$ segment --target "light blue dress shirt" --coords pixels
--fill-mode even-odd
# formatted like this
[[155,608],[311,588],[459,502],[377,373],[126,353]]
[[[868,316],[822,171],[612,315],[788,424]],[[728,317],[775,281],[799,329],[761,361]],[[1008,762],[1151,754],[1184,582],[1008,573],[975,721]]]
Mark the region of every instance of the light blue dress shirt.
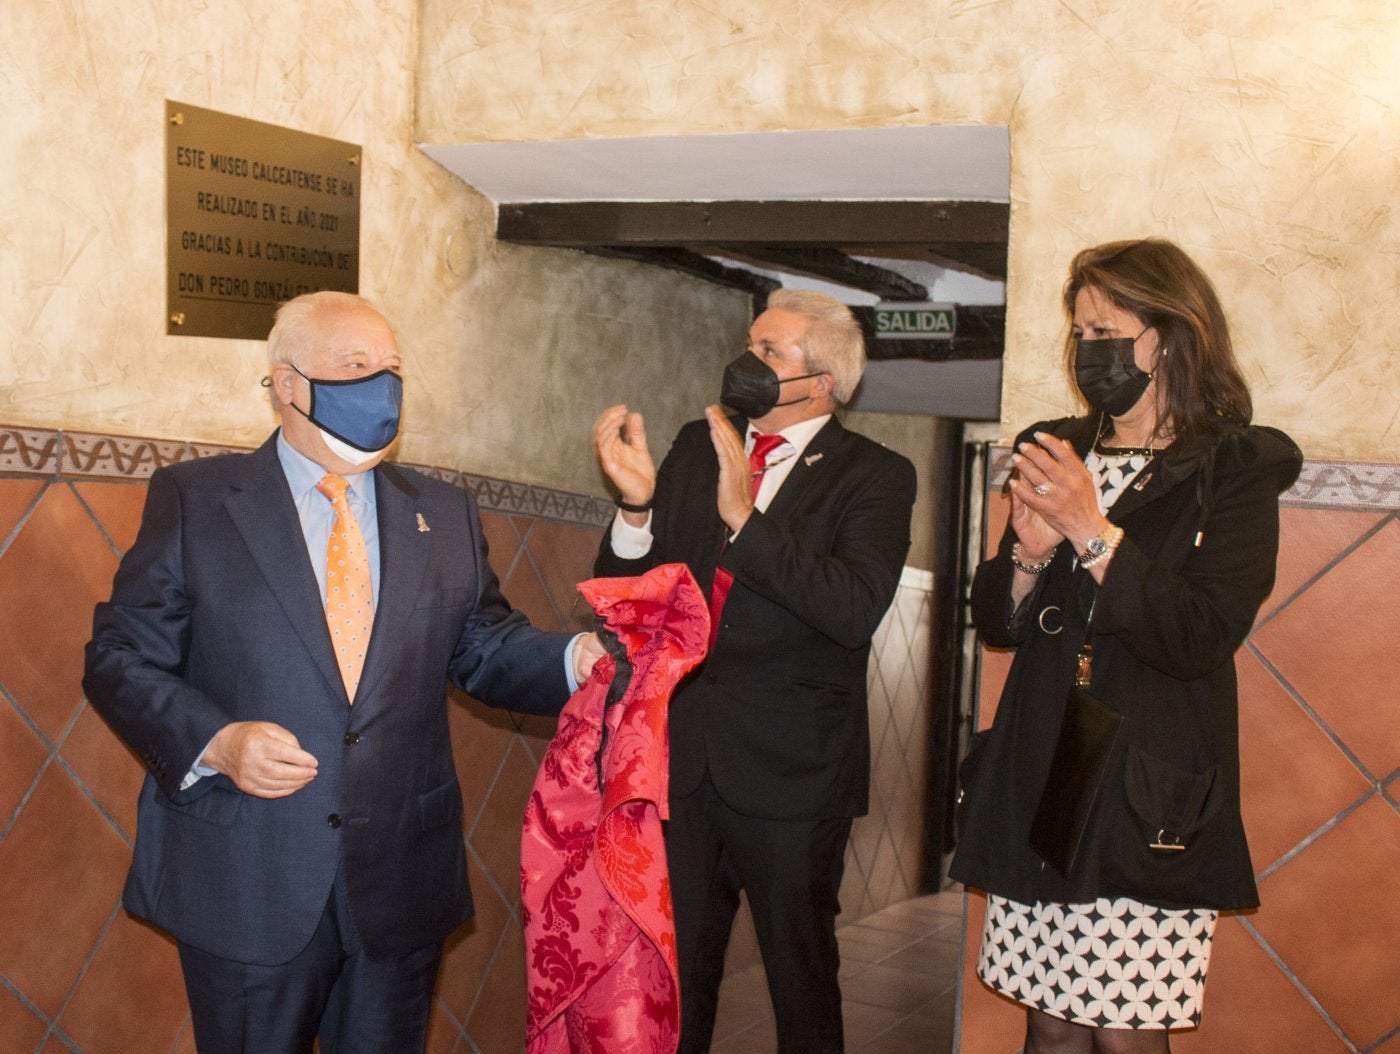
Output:
[[[335,517],[332,502],[315,487],[327,474],[325,469],[293,448],[280,430],[277,439],[277,452],[297,510],[311,563],[316,575],[323,603],[326,595],[326,552]],[[380,579],[380,555],[375,482],[373,470],[345,476],[349,483],[348,497],[351,510],[359,524],[368,555],[374,604],[378,606]]]

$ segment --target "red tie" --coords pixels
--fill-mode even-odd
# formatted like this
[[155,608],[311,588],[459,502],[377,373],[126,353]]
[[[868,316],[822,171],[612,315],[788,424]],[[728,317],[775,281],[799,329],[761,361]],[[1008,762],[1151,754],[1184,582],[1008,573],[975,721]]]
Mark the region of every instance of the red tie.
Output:
[[[781,434],[755,434],[753,447],[749,454],[751,499],[757,497],[766,468],[768,454],[787,441]],[[733,582],[733,575],[727,569],[716,567],[710,601],[711,626],[710,645],[714,646],[720,623],[720,614]]]

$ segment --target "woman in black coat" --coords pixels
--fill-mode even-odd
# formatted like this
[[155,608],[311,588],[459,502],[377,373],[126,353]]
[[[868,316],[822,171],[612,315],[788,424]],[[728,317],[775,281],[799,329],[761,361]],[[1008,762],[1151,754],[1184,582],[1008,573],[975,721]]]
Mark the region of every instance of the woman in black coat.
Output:
[[[1240,809],[1235,655],[1273,584],[1278,540],[1278,495],[1296,479],[1303,459],[1293,441],[1277,430],[1250,425],[1252,402],[1235,360],[1224,315],[1211,282],[1179,247],[1160,239],[1111,243],[1085,250],[1074,259],[1063,300],[1072,322],[1065,358],[1089,415],[1037,424],[1018,437],[1010,483],[1010,523],[996,555],[978,568],[972,590],[973,619],[987,645],[1018,649],[991,729],[976,736],[965,764],[953,877],[990,894],[977,972],[986,985],[1028,1007],[1025,1052],[1167,1052],[1169,1030],[1198,1025],[1210,942],[1218,911],[1258,905]],[[1069,693],[1075,678],[1108,707],[1102,776],[1077,842],[1065,805],[1093,781],[1049,779]]]

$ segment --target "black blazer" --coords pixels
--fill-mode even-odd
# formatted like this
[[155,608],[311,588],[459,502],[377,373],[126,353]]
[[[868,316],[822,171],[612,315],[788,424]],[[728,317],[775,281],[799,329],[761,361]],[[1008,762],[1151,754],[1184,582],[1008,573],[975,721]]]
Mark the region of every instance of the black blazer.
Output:
[[[284,963],[305,946],[322,914],[338,866],[344,869],[357,926],[372,958],[401,953],[443,937],[472,914],[459,817],[463,809],[449,738],[445,698],[446,679],[489,704],[555,714],[567,698],[564,651],[569,635],[537,632],[500,595],[473,499],[458,488],[391,465],[375,468],[382,582],[374,629],[356,702],[350,707],[333,656],[321,596],[273,437],[253,454],[211,457],[154,472],[139,535],[118,569],[110,602],[97,605],[83,684],[90,701],[150,770],[140,794],[137,841],[123,900],[128,909],[194,946],[234,961]],[[261,719],[287,727],[319,762],[318,776],[301,791],[276,801],[245,795],[221,774],[178,789],[198,754],[225,723]]]
[[[1065,541],[1014,616],[1009,611],[1013,533],[1008,527],[996,555],[978,567],[972,587],[972,617],[985,644],[1017,649],[992,728],[975,736],[961,772],[964,796],[958,812],[959,839],[950,874],[957,880],[1027,904],[1039,900],[1077,903],[1120,894],[1169,908],[1249,908],[1258,903],[1240,809],[1237,692],[1234,659],[1274,581],[1279,529],[1278,495],[1298,477],[1302,455],[1286,435],[1270,428],[1225,426],[1223,434],[1202,439],[1190,450],[1174,446],[1154,459],[1110,509],[1107,517],[1126,532],[1100,587],[1074,561],[1073,547]],[[1087,620],[1093,641],[1092,693],[1125,715],[1125,744],[1088,827],[1079,860],[1069,878],[1060,877],[1028,846],[1028,831],[1045,782]],[[1082,458],[1094,440],[1096,420],[1083,418],[1043,422],[1022,433],[1017,443],[1042,430],[1070,440]],[[1182,835],[1184,851],[1153,850],[1150,845],[1163,828]]]
[[[641,560],[623,560],[612,552],[610,534],[604,537],[594,573],[609,576],[638,574],[660,563],[684,562],[708,596],[719,560],[735,577],[712,654],[676,689],[670,709],[671,795],[692,793],[708,769],[718,793],[737,811],[767,819],[806,819],[861,815],[867,810],[870,760],[866,679],[871,638],[893,598],[908,548],[915,475],[909,460],[845,428],[833,417],[812,440],[765,512],[754,512],[734,543],[724,546],[725,528],[715,507],[718,466],[705,420],[691,422],[683,428],[659,469],[652,526],[654,546]],[[747,422],[734,420],[742,434]]]

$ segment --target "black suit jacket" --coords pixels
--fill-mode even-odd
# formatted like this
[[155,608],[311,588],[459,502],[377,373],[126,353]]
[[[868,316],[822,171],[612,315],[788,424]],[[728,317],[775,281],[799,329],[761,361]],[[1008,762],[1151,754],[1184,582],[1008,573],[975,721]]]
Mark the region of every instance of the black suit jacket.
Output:
[[[474,500],[459,488],[386,464],[375,469],[382,582],[373,633],[355,703],[350,707],[333,656],[321,595],[273,437],[253,454],[201,459],[154,472],[139,536],[118,569],[110,602],[97,605],[83,684],[90,701],[147,765],[134,858],[123,898],[128,909],[194,946],[235,961],[270,964],[287,961],[307,944],[327,901],[337,867],[343,867],[356,924],[371,957],[397,954],[441,938],[472,914],[459,817],[463,808],[450,745],[445,701],[446,679],[489,704],[554,714],[568,697],[563,652],[569,635],[540,633],[509,607],[491,570]],[[320,764],[311,784],[286,798],[269,800],[243,794],[222,774],[180,791],[181,780],[214,734],[228,722],[266,720],[288,728]]]
[[833,417],[812,440],[765,512],[754,512],[734,543],[724,546],[725,529],[716,507],[718,464],[704,420],[685,425],[658,471],[650,554],[636,561],[617,557],[606,534],[594,571],[604,576],[635,574],[661,563],[684,562],[708,596],[718,561],[735,576],[712,653],[677,689],[670,708],[671,794],[680,797],[696,789],[707,769],[721,797],[740,813],[774,819],[811,819],[864,814],[868,807],[870,752],[867,707],[867,670],[871,638],[895,594],[907,549],[916,475],[908,459],[846,429]]

